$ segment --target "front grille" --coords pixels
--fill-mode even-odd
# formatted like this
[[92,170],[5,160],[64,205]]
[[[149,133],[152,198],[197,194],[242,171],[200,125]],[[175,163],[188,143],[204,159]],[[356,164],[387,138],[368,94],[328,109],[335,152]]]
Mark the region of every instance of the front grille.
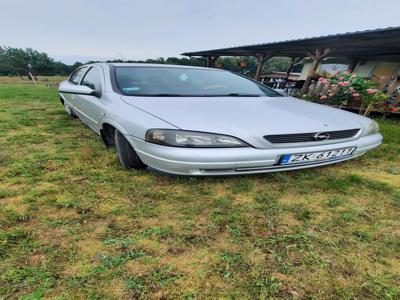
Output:
[[321,140],[315,139],[315,135],[319,133],[329,134],[329,138],[324,140],[330,140],[350,138],[355,136],[361,129],[347,129],[349,130],[331,131],[322,132],[304,133],[294,134],[272,135],[267,135],[263,137],[271,143],[277,144],[282,143],[290,143],[311,142],[317,142]]

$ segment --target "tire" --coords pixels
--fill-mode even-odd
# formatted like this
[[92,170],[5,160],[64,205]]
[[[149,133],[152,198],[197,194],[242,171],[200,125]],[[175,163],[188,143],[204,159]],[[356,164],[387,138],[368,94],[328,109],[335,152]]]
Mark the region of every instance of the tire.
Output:
[[65,101],[64,104],[64,108],[68,115],[72,118],[77,118],[77,116],[74,112],[72,108],[67,104],[66,103]]
[[123,166],[130,169],[130,168],[137,169],[143,169],[147,167],[141,160],[131,145],[123,135],[117,130],[115,130],[115,143],[119,160],[122,166]]

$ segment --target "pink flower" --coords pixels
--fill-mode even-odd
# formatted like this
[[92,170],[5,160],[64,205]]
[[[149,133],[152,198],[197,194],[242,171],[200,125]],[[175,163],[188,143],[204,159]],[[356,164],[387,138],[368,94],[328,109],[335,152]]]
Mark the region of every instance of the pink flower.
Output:
[[341,75],[338,79],[341,81],[343,81],[345,78],[342,76]]
[[366,89],[366,92],[369,94],[373,94],[379,91],[376,89],[372,89],[368,88],[370,89]]
[[353,93],[353,95],[352,93],[353,97],[359,97],[361,95],[358,93]]
[[349,85],[350,83],[347,81],[342,81],[344,82],[339,82],[338,84],[343,87],[345,87]]
[[321,82],[323,84],[327,84],[329,81],[326,79],[322,77],[319,78],[319,82]]
[[324,100],[328,98],[327,97],[326,95],[322,95],[320,98],[320,100]]

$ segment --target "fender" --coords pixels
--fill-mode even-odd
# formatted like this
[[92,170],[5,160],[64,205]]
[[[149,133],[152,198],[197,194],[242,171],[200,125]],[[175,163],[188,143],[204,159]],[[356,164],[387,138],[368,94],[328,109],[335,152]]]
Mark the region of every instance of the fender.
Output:
[[66,100],[64,96],[61,94],[63,93],[59,93],[60,101],[62,104],[63,106],[64,104],[64,103]]
[[[108,148],[113,147],[114,145],[114,140],[110,141],[110,138],[106,135],[104,130],[103,127],[104,124],[108,124],[112,126],[125,136],[127,136],[129,135],[127,131],[116,122],[110,118],[106,117],[102,118],[99,124],[101,124],[100,133],[100,135],[103,141]],[[131,144],[131,146],[135,148],[135,145],[132,139],[127,139]]]
[[124,135],[128,135],[128,132],[116,122],[112,119],[108,117],[105,117],[100,120],[101,127],[102,126],[103,128],[103,124],[107,123],[107,124],[111,125],[117,129],[120,132]]

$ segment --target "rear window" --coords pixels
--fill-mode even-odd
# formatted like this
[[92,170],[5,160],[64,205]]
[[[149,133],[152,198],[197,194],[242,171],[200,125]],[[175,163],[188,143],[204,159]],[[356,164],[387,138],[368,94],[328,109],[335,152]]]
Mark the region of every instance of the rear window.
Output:
[[180,96],[201,96],[205,97],[218,96],[282,96],[281,94],[263,85],[243,77],[227,71],[208,69],[170,67],[115,67],[115,75],[117,86],[122,94],[135,96],[169,96],[173,97]]

